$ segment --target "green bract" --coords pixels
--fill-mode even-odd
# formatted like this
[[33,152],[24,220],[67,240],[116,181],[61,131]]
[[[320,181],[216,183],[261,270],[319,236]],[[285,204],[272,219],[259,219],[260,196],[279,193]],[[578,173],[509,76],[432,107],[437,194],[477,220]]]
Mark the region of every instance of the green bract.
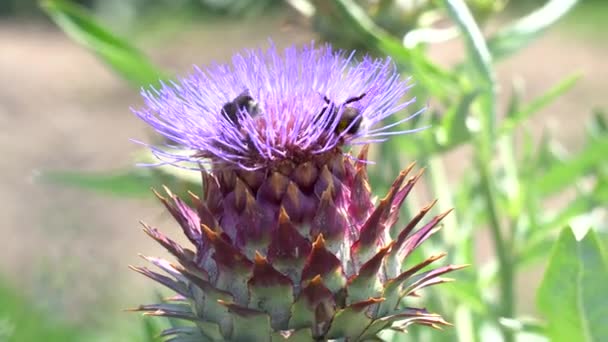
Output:
[[[196,249],[191,250],[181,246],[150,226],[144,225],[144,231],[173,254],[178,262],[174,264],[158,258],[144,257],[165,272],[168,276],[140,267],[133,268],[178,293],[165,303],[140,306],[137,310],[153,315],[178,318],[193,322],[191,326],[169,329],[162,333],[173,341],[320,341],[337,339],[355,341],[374,339],[381,330],[389,328],[403,331],[411,324],[423,324],[437,327],[447,323],[439,316],[422,309],[407,307],[407,298],[416,295],[424,287],[445,282],[440,276],[459,267],[449,265],[425,271],[426,267],[445,255],[432,256],[402,272],[401,265],[416,248],[437,230],[436,226],[447,213],[432,218],[418,230],[414,229],[433,205],[425,207],[401,229],[395,240],[388,238],[388,229],[397,222],[399,209],[421,173],[405,180],[412,166],[400,173],[386,196],[373,206],[365,164],[366,148],[355,162],[338,152],[321,159],[313,159],[300,164],[294,162],[285,164],[280,169],[251,171],[219,169],[210,173],[203,172],[204,189],[202,198],[192,194],[193,209],[167,189],[168,197],[158,196],[179,224]],[[274,211],[279,211],[276,220],[272,220]]]

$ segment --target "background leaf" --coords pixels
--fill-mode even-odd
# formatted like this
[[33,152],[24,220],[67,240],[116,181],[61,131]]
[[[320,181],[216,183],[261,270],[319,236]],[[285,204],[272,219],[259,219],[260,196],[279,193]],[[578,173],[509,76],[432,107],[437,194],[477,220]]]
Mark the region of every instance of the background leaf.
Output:
[[344,25],[348,25],[352,30],[358,34],[362,42],[368,46],[373,50],[389,56],[401,67],[412,73],[415,80],[421,84],[432,94],[437,97],[444,97],[457,90],[457,80],[454,74],[444,69],[433,63],[425,56],[421,50],[406,48],[400,41],[389,34],[380,27],[376,25],[372,19],[352,0],[337,0],[332,4],[335,4],[337,11],[344,20]]
[[444,0],[442,1],[450,16],[456,23],[463,33],[468,48],[469,56],[473,58],[474,63],[480,74],[487,84],[493,83],[492,57],[482,33],[472,14],[463,0]]
[[492,64],[492,57],[480,28],[476,22],[467,5],[463,0],[443,0],[442,3],[445,6],[450,17],[457,25],[462,32],[465,40],[469,59],[472,60],[474,69],[477,70],[476,77],[469,77],[473,80],[478,79],[484,83],[480,87],[480,103],[481,107],[478,116],[481,124],[480,141],[478,148],[478,156],[486,162],[490,155],[496,132],[496,106],[497,102],[496,97],[496,79]]
[[41,174],[40,179],[47,182],[65,185],[97,192],[121,197],[140,198],[150,198],[150,188],[158,188],[163,185],[167,186],[175,193],[179,195],[185,195],[184,199],[190,198],[186,194],[187,191],[197,191],[201,188],[200,179],[200,174],[194,171],[176,170],[184,173],[165,171],[175,171],[166,166],[153,169],[139,168],[109,171],[86,172],[78,171],[46,171]]
[[459,102],[453,105],[445,111],[441,123],[436,132],[436,139],[438,144],[442,146],[441,150],[447,150],[470,140],[472,136],[466,124],[467,118],[470,112],[470,108],[478,93],[476,92],[472,92],[464,95]]
[[583,238],[577,240],[571,228],[564,228],[561,233],[559,238],[554,247],[545,276],[538,291],[537,297],[538,308],[549,321],[547,332],[552,341],[608,341],[608,326],[605,321],[608,316],[608,306],[605,299],[608,292],[608,262],[597,237],[593,230],[589,230]]
[[36,310],[33,304],[26,301],[18,292],[4,284],[0,278],[0,341],[7,342],[20,342],[37,341],[60,342],[76,342],[86,340],[82,332],[78,329],[56,321],[57,315],[44,314]]
[[516,21],[498,32],[488,40],[488,45],[493,57],[497,60],[508,56],[518,51],[527,45],[541,34],[548,28],[570,11],[577,4],[578,0],[550,0],[543,7]]
[[165,79],[164,73],[158,68],[142,53],[124,40],[116,36],[97,23],[93,17],[83,8],[70,2],[59,0],[47,0],[42,2],[42,8],[67,35],[96,54],[116,72],[135,86],[145,86],[158,83],[160,79]]
[[601,157],[608,151],[608,134],[602,138],[599,138],[592,141],[581,151],[573,157],[562,162],[558,163],[551,168],[540,177],[537,184],[539,192],[544,195],[550,195],[562,190],[566,187],[573,184],[584,176],[595,170],[599,166],[608,162]]
[[[86,172],[82,171],[58,170],[49,170],[41,173],[39,180],[45,182],[60,184],[117,196],[136,198],[150,198],[150,188],[158,188],[163,185],[171,188],[173,192],[179,195],[185,195],[184,199],[189,198],[186,191],[198,191],[201,187],[201,177],[200,172],[186,169],[178,168],[171,165],[161,165],[152,167],[138,166],[132,168],[107,171]],[[150,151],[142,150],[137,154],[137,160],[144,164],[150,164],[159,162]]]
[[46,171],[41,174],[40,179],[47,182],[70,186],[123,197],[149,197],[150,193],[150,188],[162,183],[154,170],[144,169],[124,169],[126,170],[104,171],[88,172],[63,170],[61,171]]
[[537,113],[544,108],[556,100],[572,88],[581,77],[580,73],[568,77],[549,89],[542,95],[536,98],[529,103],[522,106],[517,111],[509,112],[509,114],[500,127],[499,134],[509,133],[522,122],[526,119]]
[[142,316],[142,320],[143,342],[162,342],[162,337],[160,337],[162,330],[159,326],[158,320],[148,316]]

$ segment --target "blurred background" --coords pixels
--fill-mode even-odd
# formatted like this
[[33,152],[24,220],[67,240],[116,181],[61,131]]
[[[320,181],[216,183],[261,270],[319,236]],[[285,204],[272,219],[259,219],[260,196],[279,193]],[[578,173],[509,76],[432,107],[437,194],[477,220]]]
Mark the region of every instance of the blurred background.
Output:
[[[121,311],[150,300],[155,290],[146,279],[128,270],[127,265],[142,263],[136,254],[160,255],[162,250],[140,231],[138,221],[143,220],[171,232],[175,227],[152,196],[127,196],[123,199],[40,180],[46,170],[100,171],[130,168],[134,163],[134,156],[140,148],[128,139],[149,140],[151,133],[129,110],[142,104],[137,89],[117,75],[93,54],[66,36],[32,0],[0,0],[0,194],[0,308],[12,300],[28,314],[31,307],[42,316],[52,316],[54,330],[64,325],[98,333],[99,340],[132,341],[141,334],[139,315]],[[225,61],[234,53],[244,48],[267,47],[269,37],[280,47],[339,36],[319,36],[323,23],[309,19],[283,1],[125,0],[85,0],[77,2],[89,9],[98,21],[118,36],[128,39],[171,75],[186,75],[194,64],[202,66],[215,61]],[[608,1],[583,0],[573,11],[533,44],[497,65],[501,106],[506,106],[512,82],[523,88],[523,100],[538,96],[569,74],[580,72],[583,78],[568,92],[526,123],[537,140],[547,130],[559,137],[562,149],[574,152],[583,146],[586,123],[596,109],[608,108],[608,45],[602,28],[608,16]],[[540,278],[541,261],[538,266],[518,275],[518,313],[534,313],[533,297]],[[461,40],[454,39],[429,46],[428,55],[439,65],[452,67],[466,55]],[[501,24],[544,3],[539,1],[510,0],[500,12],[488,16],[484,30],[490,32]],[[444,156],[450,182],[456,182],[464,172],[463,158],[470,158],[471,152],[466,146],[451,151]],[[488,239],[482,231],[477,237],[477,259],[484,260],[491,253]],[[567,201],[572,194],[566,193],[546,203],[549,207]],[[16,328],[3,320],[0,309],[0,332]],[[357,48],[344,38],[344,47]],[[404,156],[403,166],[415,157]],[[1,291],[18,294],[3,297]]]

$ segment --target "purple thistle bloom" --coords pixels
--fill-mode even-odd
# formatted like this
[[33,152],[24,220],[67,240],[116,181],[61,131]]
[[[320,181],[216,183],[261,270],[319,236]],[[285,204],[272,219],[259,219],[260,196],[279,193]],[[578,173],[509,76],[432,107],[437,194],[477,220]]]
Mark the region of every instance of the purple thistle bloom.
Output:
[[[304,49],[288,48],[280,55],[273,46],[267,52],[248,51],[233,58],[231,65],[215,65],[157,90],[143,90],[146,106],[135,113],[176,145],[173,150],[150,147],[162,162],[184,167],[191,163],[202,173],[202,191],[200,195],[190,192],[188,202],[165,188],[166,195],[155,193],[179,225],[193,248],[182,246],[155,228],[144,224],[144,231],[172,254],[178,263],[150,257],[144,258],[164,273],[141,267],[132,268],[178,294],[160,303],[139,306],[136,310],[152,315],[186,320],[195,323],[165,330],[161,335],[169,341],[357,341],[378,340],[378,334],[385,329],[405,331],[409,325],[419,324],[437,327],[448,324],[442,317],[422,309],[409,307],[411,297],[417,297],[423,288],[450,281],[442,275],[460,268],[452,265],[427,269],[445,254],[435,255],[406,269],[401,267],[416,248],[438,231],[440,222],[450,211],[426,218],[435,202],[424,207],[403,226],[397,228],[401,207],[422,173],[408,176],[414,165],[401,171],[383,198],[375,202],[368,180],[367,167],[368,146],[363,147],[356,158],[343,153],[343,145],[383,141],[392,135],[409,133],[392,129],[423,111],[384,126],[379,122],[410,105],[414,100],[402,102],[410,86],[400,78],[394,64],[388,59],[365,58],[355,63],[353,56],[333,51],[329,45],[316,49],[311,45]],[[211,168],[201,168],[199,163],[211,163]]]
[[[184,161],[227,164],[250,170],[259,169],[287,159],[304,158],[325,153],[345,144],[360,144],[383,141],[390,136],[419,130],[397,132],[389,130],[423,111],[386,126],[377,125],[384,119],[405,108],[416,99],[400,102],[410,87],[408,80],[401,80],[395,66],[390,59],[375,59],[365,56],[361,62],[355,62],[353,54],[347,55],[341,51],[333,51],[329,44],[317,49],[312,44],[300,50],[290,47],[279,53],[273,45],[268,51],[250,50],[233,56],[231,64],[215,64],[204,70],[197,68],[194,74],[158,89],[144,89],[145,108],[133,111],[161,134],[179,145],[166,148],[150,147],[162,163],[179,164]],[[349,106],[353,115],[348,120],[344,114]],[[241,106],[236,104],[239,98],[250,100]],[[226,111],[226,105],[233,105],[233,111]]]

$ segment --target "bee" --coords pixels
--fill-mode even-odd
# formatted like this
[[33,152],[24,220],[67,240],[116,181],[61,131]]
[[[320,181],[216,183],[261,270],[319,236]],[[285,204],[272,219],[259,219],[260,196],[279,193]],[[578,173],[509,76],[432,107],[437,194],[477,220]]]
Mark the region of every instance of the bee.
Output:
[[334,133],[338,135],[345,131],[348,134],[356,134],[360,128],[362,119],[360,115],[360,109],[350,106],[345,106],[351,103],[361,100],[366,94],[366,93],[361,94],[361,95],[347,99],[342,105],[342,112],[340,117],[338,111],[339,106],[335,105],[327,96],[324,96],[324,100],[327,104],[316,117],[314,123],[318,122],[324,115],[329,115],[328,123],[325,127],[330,127],[337,118],[339,117],[339,121],[334,129]]
[[258,115],[260,111],[258,103],[250,96],[248,91],[244,91],[233,100],[224,104],[221,111],[222,115],[238,128],[242,127],[241,126],[239,120],[239,113],[244,111],[252,118]]

